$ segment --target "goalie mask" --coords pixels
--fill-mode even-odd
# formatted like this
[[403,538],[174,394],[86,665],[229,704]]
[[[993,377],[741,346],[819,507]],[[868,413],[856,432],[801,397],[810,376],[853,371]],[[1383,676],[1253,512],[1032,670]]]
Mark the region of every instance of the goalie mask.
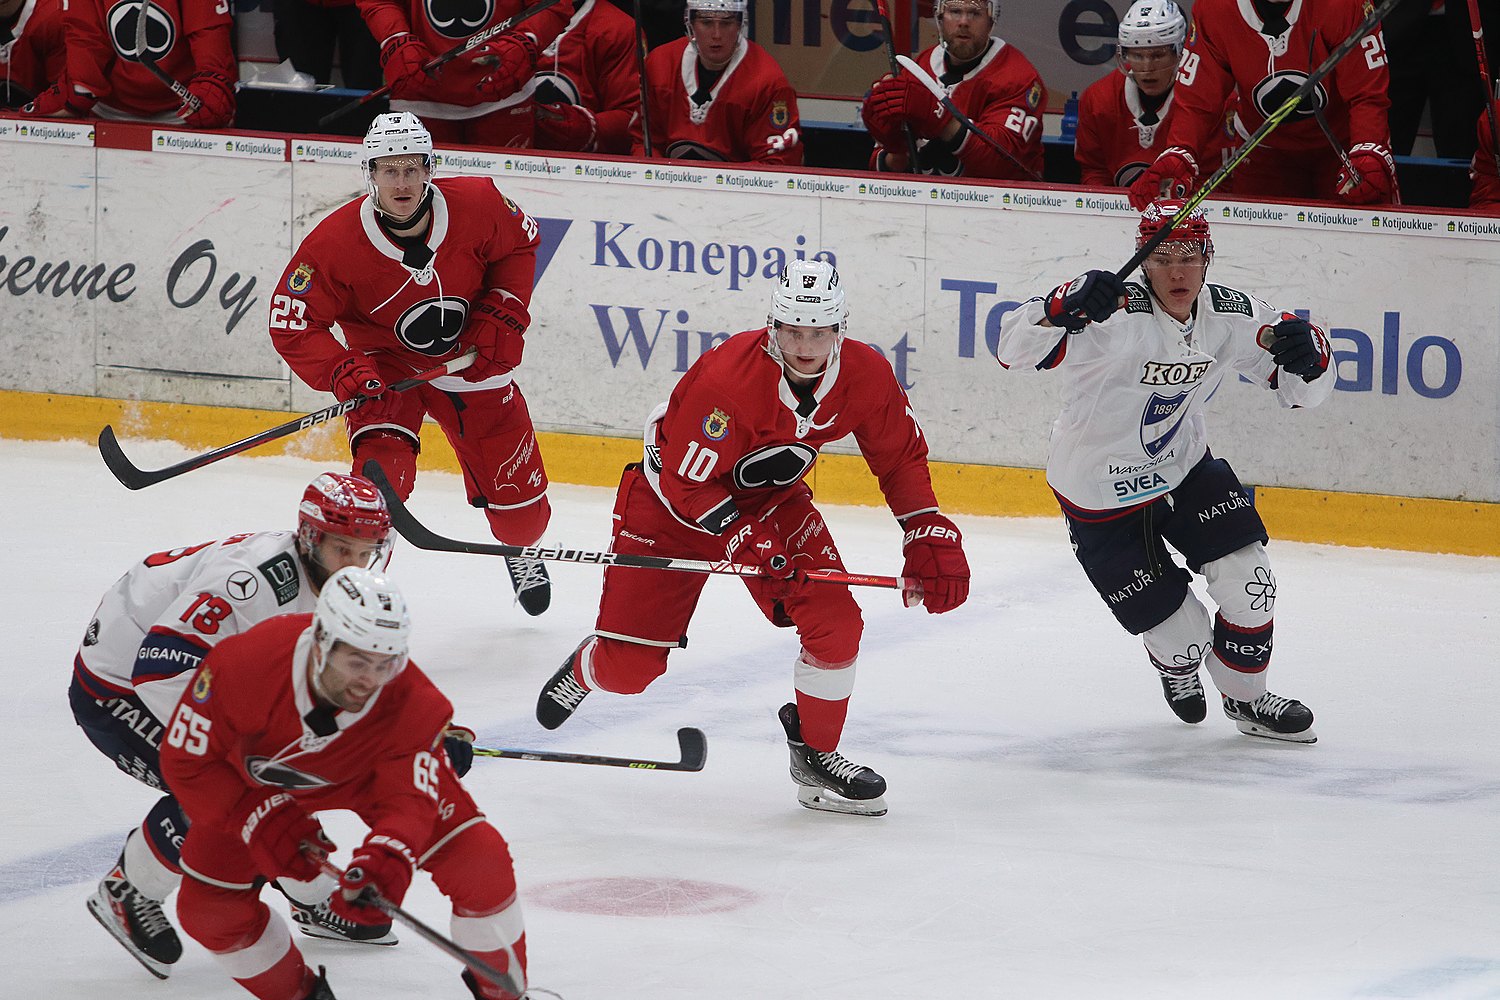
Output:
[[[313,640],[317,651],[312,661],[311,681],[320,695],[344,708],[339,695],[347,692],[362,702],[373,694],[371,687],[378,688],[396,677],[406,665],[411,625],[407,605],[400,591],[382,574],[359,567],[346,567],[333,574],[321,591],[312,619]],[[365,655],[348,657],[336,665],[332,660],[338,643]]]
[[[1208,222],[1201,206],[1197,206],[1174,228],[1152,253],[1168,253],[1184,256],[1200,252],[1207,263],[1212,261],[1213,245]],[[1135,245],[1138,250],[1170,224],[1186,203],[1181,199],[1160,199],[1153,202],[1142,212]]]
[[835,328],[834,341],[824,367],[818,372],[808,373],[797,370],[800,375],[810,376],[823,374],[837,360],[846,331],[848,312],[845,297],[837,269],[825,260],[798,260],[790,262],[781,272],[772,295],[768,317],[766,351],[785,368],[789,367],[777,335],[781,326]]
[[381,569],[387,564],[391,552],[390,519],[384,498],[368,480],[356,476],[324,472],[308,485],[299,506],[297,537],[298,549],[310,579],[320,590],[332,573],[346,566],[358,566],[368,569]]
[[415,114],[405,111],[380,114],[372,121],[363,141],[362,167],[372,204],[381,214],[389,215],[380,205],[378,191],[374,180],[375,160],[387,157],[412,157],[428,172],[424,187],[424,195],[431,190],[431,178],[435,171],[432,137],[425,126]]

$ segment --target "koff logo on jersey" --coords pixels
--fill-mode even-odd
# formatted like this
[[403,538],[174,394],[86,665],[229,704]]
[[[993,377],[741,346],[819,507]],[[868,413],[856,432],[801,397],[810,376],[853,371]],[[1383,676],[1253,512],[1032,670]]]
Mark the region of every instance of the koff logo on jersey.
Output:
[[1211,361],[1173,362],[1168,363],[1149,361],[1143,362],[1143,373],[1139,384],[1154,386],[1175,386],[1195,384],[1203,378],[1213,362]]

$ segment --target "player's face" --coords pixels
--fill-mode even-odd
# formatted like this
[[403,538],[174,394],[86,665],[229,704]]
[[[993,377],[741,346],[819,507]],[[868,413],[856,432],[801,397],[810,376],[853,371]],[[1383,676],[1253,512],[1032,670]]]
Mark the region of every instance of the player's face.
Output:
[[1165,244],[1147,257],[1142,266],[1154,296],[1167,312],[1180,322],[1186,322],[1191,315],[1192,308],[1204,284],[1208,260],[1200,247],[1189,248],[1182,244]]
[[974,0],[944,0],[939,10],[938,20],[940,34],[950,56],[957,62],[965,62],[979,56],[988,44],[990,35],[994,24],[988,3]]
[[370,172],[376,189],[376,205],[385,215],[399,222],[410,219],[419,207],[431,174],[422,157],[408,155],[383,157],[375,159]]
[[325,531],[314,547],[312,557],[331,575],[341,569],[356,566],[369,569],[378,569],[385,556],[386,542],[342,536]]
[[1158,97],[1170,90],[1175,77],[1179,61],[1178,52],[1171,46],[1122,48],[1120,55],[1122,66],[1135,81],[1142,92],[1151,97]]
[[699,59],[708,70],[720,70],[728,65],[738,44],[740,28],[740,15],[732,13],[712,12],[694,12],[691,19],[692,35],[697,47]]
[[317,676],[317,690],[324,700],[343,711],[356,712],[361,711],[378,690],[394,677],[404,662],[404,657],[397,655],[387,655],[358,649],[341,642],[336,642],[326,655],[326,660]]
[[777,342],[788,375],[798,381],[810,381],[825,369],[836,342],[838,329],[835,325],[821,327],[781,324],[777,330]]

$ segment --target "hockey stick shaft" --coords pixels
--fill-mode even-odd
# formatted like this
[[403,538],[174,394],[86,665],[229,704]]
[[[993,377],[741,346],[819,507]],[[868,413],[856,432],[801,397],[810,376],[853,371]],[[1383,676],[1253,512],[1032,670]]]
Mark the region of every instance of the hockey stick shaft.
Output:
[[[756,577],[767,576],[761,567],[730,562],[640,555],[552,546],[518,546],[495,542],[471,542],[441,536],[418,521],[405,505],[376,461],[369,460],[362,472],[385,496],[392,524],[406,540],[420,549],[573,563]],[[805,574],[810,581],[906,590],[920,590],[918,581],[908,578],[849,573],[835,570],[811,570]]]
[[157,65],[155,58],[150,55],[147,44],[147,29],[149,18],[149,12],[154,6],[150,0],[143,0],[137,14],[136,37],[136,51],[139,62],[153,75],[170,89],[182,103],[182,110],[189,114],[197,112],[201,107],[201,101],[185,85],[168,74]]
[[926,87],[955,118],[996,152],[1016,166],[1030,181],[1041,182],[1043,178],[1024,164],[1012,153],[991,136],[980,128],[961,110],[957,107],[938,82],[912,59],[905,55],[897,55],[896,59],[899,65],[909,71],[916,80]]
[[1289,96],[1233,154],[1230,158],[1193,193],[1171,220],[1141,246],[1127,263],[1115,273],[1121,279],[1126,278],[1159,246],[1169,238],[1171,234],[1278,125],[1289,117],[1314,89],[1365,37],[1378,30],[1383,19],[1401,0],[1383,0],[1343,42],[1333,49],[1320,65],[1310,73],[1301,86]]
[[[523,992],[512,975],[496,968],[442,934],[401,907],[387,900],[372,886],[365,886],[360,895],[363,900],[412,930],[435,946],[510,994],[519,997]],[[341,881],[346,872],[333,863],[323,851],[305,842],[301,845],[305,854],[316,860],[323,873]]]
[[[456,46],[434,57],[422,65],[422,73],[429,75],[447,63],[469,52],[493,38],[555,5],[560,0],[538,0],[517,14],[475,34]],[[318,127],[324,127],[371,102],[386,96],[392,91],[392,85],[385,84],[319,118]]]
[[[112,426],[106,425],[99,434],[98,446],[104,462],[119,481],[131,490],[138,490],[197,469],[279,438],[347,414],[368,402],[370,397],[357,396],[232,443],[158,470],[144,470],[132,463],[120,446]],[[471,351],[439,366],[388,386],[387,392],[401,392],[439,377],[461,371],[473,363],[475,353]]]
[[643,148],[646,159],[653,158],[649,110],[649,88],[646,70],[646,36],[642,16],[642,7],[641,0],[632,0],[633,5],[635,52],[640,84],[639,93]]
[[[892,24],[888,13],[887,0],[876,0],[876,6],[892,76],[900,76],[901,66],[897,59]],[[903,123],[902,129],[907,149],[908,161],[908,172],[919,172],[918,149],[914,133],[909,123]]]
[[[1343,166],[1346,173],[1346,182],[1339,190],[1340,196],[1362,183],[1362,177],[1350,158],[1348,152],[1333,132],[1328,122],[1322,106],[1318,105],[1314,110],[1314,119]],[[1318,29],[1314,29],[1309,42],[1309,64],[1312,57],[1318,34]]]
[[1484,91],[1485,113],[1492,143],[1492,154],[1498,175],[1500,173],[1500,125],[1497,121],[1495,106],[1496,97],[1490,73],[1483,33],[1483,27],[1477,0],[1468,0],[1468,6],[1472,35],[1475,45],[1480,81]]
[[686,727],[678,730],[678,738],[681,756],[678,761],[663,761],[629,757],[620,757],[535,750],[473,746],[475,756],[620,767],[643,770],[682,771],[701,772],[706,762],[706,735],[699,729]]

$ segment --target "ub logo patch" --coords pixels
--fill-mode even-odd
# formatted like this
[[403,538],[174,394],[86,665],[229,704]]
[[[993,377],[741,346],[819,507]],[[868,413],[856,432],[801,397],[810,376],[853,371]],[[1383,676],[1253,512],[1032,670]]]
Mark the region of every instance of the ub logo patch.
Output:
[[200,704],[207,701],[211,694],[211,670],[204,668],[198,671],[191,689],[191,696],[194,701]]
[[770,120],[773,125],[779,128],[786,126],[789,121],[789,111],[787,102],[783,101],[774,101],[770,114]]
[[1042,86],[1039,82],[1035,82],[1028,91],[1026,99],[1028,106],[1031,110],[1036,110],[1040,104],[1043,94],[1043,90]]
[[305,263],[299,263],[287,279],[287,288],[292,294],[301,295],[305,294],[310,287],[315,269]]
[[721,440],[727,435],[731,418],[721,410],[716,408],[704,420],[702,426],[704,435],[711,440],[717,441]]

